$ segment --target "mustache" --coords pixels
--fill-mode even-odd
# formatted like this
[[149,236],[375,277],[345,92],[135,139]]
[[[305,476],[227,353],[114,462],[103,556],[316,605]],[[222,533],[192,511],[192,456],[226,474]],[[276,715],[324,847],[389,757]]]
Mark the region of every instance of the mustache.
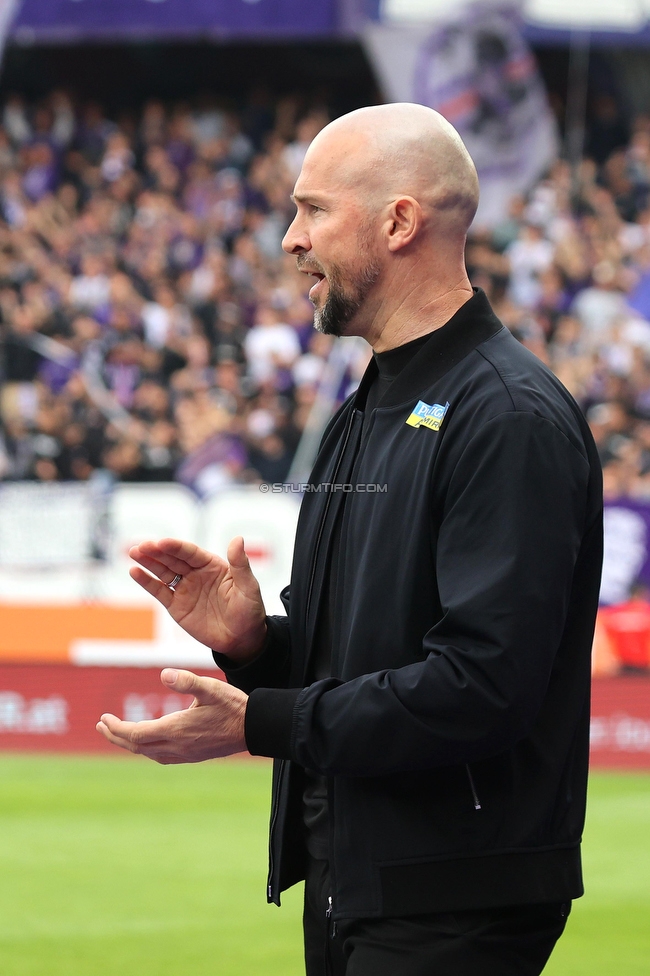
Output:
[[320,274],[327,275],[319,261],[314,258],[310,258],[307,254],[299,254],[296,258],[296,266],[297,270],[302,271],[307,266],[315,270]]

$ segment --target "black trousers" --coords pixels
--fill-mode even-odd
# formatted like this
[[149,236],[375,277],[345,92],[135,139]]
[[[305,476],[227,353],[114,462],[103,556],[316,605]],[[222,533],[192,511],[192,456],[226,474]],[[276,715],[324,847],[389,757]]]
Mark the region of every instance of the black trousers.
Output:
[[328,914],[330,886],[327,862],[311,859],[305,886],[304,921],[306,976],[539,976],[565,926],[571,903],[531,905],[485,910],[426,914],[395,918],[342,920],[334,923]]

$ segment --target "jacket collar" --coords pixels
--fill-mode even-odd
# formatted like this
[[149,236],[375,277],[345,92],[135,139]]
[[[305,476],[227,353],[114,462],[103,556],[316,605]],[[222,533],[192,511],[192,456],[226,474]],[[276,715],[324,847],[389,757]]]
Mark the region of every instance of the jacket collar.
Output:
[[[411,360],[393,381],[379,403],[379,407],[390,407],[410,402],[439,379],[483,342],[503,329],[502,324],[493,311],[483,290],[475,287],[474,294],[452,317],[445,325],[432,332],[429,339],[415,354]],[[374,357],[368,365],[354,400],[354,406],[361,409],[365,403],[368,389],[378,373]]]

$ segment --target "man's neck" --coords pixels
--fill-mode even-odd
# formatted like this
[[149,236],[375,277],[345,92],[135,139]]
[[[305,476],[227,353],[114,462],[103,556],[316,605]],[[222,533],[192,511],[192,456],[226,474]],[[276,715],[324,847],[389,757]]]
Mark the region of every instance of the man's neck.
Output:
[[377,353],[389,350],[442,327],[462,305],[472,297],[473,290],[466,271],[463,249],[455,242],[447,248],[444,241],[436,241],[435,248],[429,243],[415,253],[405,255],[384,268],[380,286],[363,309],[362,320],[354,324],[350,334],[362,335]]
[[465,276],[461,281],[432,295],[415,295],[411,293],[406,300],[399,303],[382,316],[382,309],[378,309],[378,314],[374,319],[371,334],[366,337],[372,346],[374,352],[380,353],[395,348],[442,327],[474,294],[472,286]]

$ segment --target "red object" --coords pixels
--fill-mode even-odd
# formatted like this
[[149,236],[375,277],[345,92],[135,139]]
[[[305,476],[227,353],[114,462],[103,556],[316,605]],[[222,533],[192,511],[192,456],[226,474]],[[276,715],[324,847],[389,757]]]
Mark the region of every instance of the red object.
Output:
[[625,603],[602,609],[600,613],[607,633],[612,643],[614,651],[621,664],[638,668],[650,668],[650,605],[643,599],[632,599]]
[[592,681],[591,767],[650,769],[650,677],[641,676],[637,677],[620,677],[597,678]]
[[[0,750],[83,752],[109,752],[115,754],[117,750],[94,728],[103,712],[111,712],[121,718],[136,721],[152,718],[189,706],[193,696],[172,693],[160,683],[160,668],[82,667],[65,664],[49,665],[0,665]],[[223,677],[221,672],[212,671],[208,677]]]
[[[158,668],[81,667],[66,664],[52,665],[0,665],[0,749],[28,751],[122,753],[108,743],[94,728],[103,711],[134,721],[150,718],[190,705],[191,697],[168,692],[160,682]],[[650,769],[650,677],[630,677],[598,678],[593,681],[591,740],[591,762],[596,767]],[[219,677],[222,673],[211,671],[208,676]]]

